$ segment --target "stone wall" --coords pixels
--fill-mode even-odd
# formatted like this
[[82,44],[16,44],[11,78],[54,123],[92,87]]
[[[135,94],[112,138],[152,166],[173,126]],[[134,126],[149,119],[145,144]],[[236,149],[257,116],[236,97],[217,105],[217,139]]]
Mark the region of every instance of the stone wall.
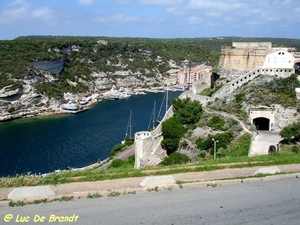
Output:
[[241,71],[245,72],[250,71],[256,68],[262,67],[264,64],[266,54],[267,56],[268,50],[266,49],[237,49],[229,47],[226,47],[221,49],[221,53],[219,63],[219,67],[220,67],[226,70],[234,70]]
[[235,48],[247,48],[264,49],[271,49],[272,47],[272,43],[270,42],[232,42],[232,46]]
[[239,88],[246,83],[252,80],[256,77],[260,75],[269,75],[279,77],[284,77],[282,78],[289,77],[293,72],[294,74],[294,70],[288,68],[288,69],[269,68],[267,69],[263,68],[259,68],[254,70],[250,71],[226,84],[220,89],[215,93],[212,95],[213,101],[217,98],[222,98],[231,95],[235,90]]
[[162,160],[163,158],[167,156],[166,152],[161,146],[161,141],[163,140],[162,131],[161,132],[162,126],[162,122],[173,116],[173,107],[171,106],[158,126],[153,131],[149,132],[150,131],[145,131],[137,132],[135,135],[135,168],[137,169],[142,168],[146,166],[150,166],[159,164]]
[[207,104],[213,100],[213,98],[208,96],[205,96],[197,95],[191,92],[185,92],[179,97],[182,98],[190,98],[191,100],[195,100],[201,103],[203,105],[201,106],[206,106]]

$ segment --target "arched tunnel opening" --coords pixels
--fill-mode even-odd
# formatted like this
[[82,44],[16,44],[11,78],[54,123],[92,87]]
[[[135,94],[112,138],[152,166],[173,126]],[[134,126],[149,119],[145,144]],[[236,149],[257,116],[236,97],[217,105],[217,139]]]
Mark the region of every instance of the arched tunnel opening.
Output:
[[269,126],[270,120],[266,118],[262,117],[257,117],[259,118],[255,118],[253,121],[253,124],[256,126],[257,130],[269,130]]
[[295,71],[295,73],[300,74],[300,62],[296,62],[298,63],[295,63],[294,67]]

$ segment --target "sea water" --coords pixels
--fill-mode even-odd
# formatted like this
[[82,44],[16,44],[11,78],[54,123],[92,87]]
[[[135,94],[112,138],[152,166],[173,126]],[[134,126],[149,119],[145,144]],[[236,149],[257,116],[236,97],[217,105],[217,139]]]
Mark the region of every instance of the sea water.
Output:
[[[150,122],[155,101],[156,103],[156,114],[157,116],[163,102],[164,93],[149,93],[146,95],[131,96],[130,98],[117,100],[103,100],[92,107],[88,110],[78,114],[73,114],[45,117],[39,117],[31,119],[19,120],[0,124],[0,176],[13,176],[17,174],[23,174],[30,173],[35,174],[52,172],[56,170],[66,169],[67,167],[80,168],[97,162],[98,159],[103,160],[108,157],[111,150],[114,145],[121,142],[125,137],[131,109],[132,113],[132,137],[135,132],[148,130]],[[172,99],[179,96],[182,92],[169,92],[169,105]],[[163,107],[162,111],[164,114],[165,110]]]

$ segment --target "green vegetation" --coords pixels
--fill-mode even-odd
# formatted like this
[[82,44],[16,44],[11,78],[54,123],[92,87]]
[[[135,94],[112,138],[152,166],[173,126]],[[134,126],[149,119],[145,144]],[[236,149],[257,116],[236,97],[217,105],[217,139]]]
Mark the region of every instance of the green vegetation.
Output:
[[110,153],[110,158],[112,158],[118,154],[120,152],[124,151],[127,147],[132,145],[134,143],[134,139],[129,137],[126,137],[125,140],[126,141],[122,144],[116,144],[112,149]]
[[170,118],[162,123],[162,134],[164,138],[161,144],[164,149],[166,150],[168,155],[169,155],[177,150],[179,145],[180,139],[186,132],[188,127],[194,126],[195,123],[198,122],[201,116],[202,108],[198,101],[192,101],[189,98],[183,99],[178,98],[173,100],[172,105],[173,103],[174,116]]
[[172,101],[172,103],[174,111],[174,118],[177,118],[180,123],[186,125],[192,125],[198,122],[201,116],[202,108],[201,103],[200,105],[198,101],[190,101],[192,100],[188,98],[182,99],[177,98]]
[[171,166],[169,165],[174,165],[185,164],[189,162],[189,157],[184,154],[178,152],[174,152],[169,155],[169,156],[164,158],[164,159],[160,164],[160,165]]
[[249,133],[245,134],[244,134],[231,142],[227,147],[228,148],[220,153],[219,152],[220,157],[239,157],[248,156],[249,149],[251,142],[251,134],[247,134]]
[[260,85],[250,86],[247,89],[247,96],[246,100],[247,104],[258,105],[265,105],[270,107],[274,104],[279,104],[285,107],[296,107],[297,100],[296,99],[295,88],[298,87],[300,83],[297,79],[298,74],[293,74],[289,77],[285,78],[277,78],[269,82],[266,82]]
[[299,141],[300,139],[300,121],[299,121],[295,123],[294,123],[283,128],[280,132],[281,137],[285,139],[285,140],[289,142],[293,140],[295,141]]
[[233,139],[233,133],[231,132],[225,132],[223,133],[219,133],[215,135],[209,135],[206,139],[200,138],[199,137],[196,141],[197,147],[201,150],[209,151],[212,155],[213,154],[214,142],[212,139],[214,139],[218,141],[217,145],[216,146],[216,151],[218,152],[219,149],[226,149]]
[[45,198],[41,199],[37,199],[32,201],[25,201],[21,200],[15,201],[9,201],[9,207],[15,207],[27,205],[34,204],[38,204],[50,202],[57,201],[69,201],[73,200],[74,197],[72,196],[62,196],[57,198],[51,199]]
[[[126,69],[132,73],[140,71],[147,77],[155,77],[158,71],[164,76],[168,76],[167,72],[170,68],[169,61],[172,60],[178,65],[185,60],[197,63],[207,62],[210,65],[217,66],[219,58],[219,53],[209,49],[196,43],[181,39],[175,40],[153,39],[129,38],[103,38],[109,42],[105,45],[96,43],[102,37],[65,37],[43,36],[31,36],[27,37],[21,37],[12,41],[0,41],[0,56],[1,60],[0,65],[1,70],[0,77],[0,89],[10,85],[9,89],[16,89],[22,87],[21,79],[28,77],[37,79],[34,85],[36,92],[59,99],[62,98],[63,92],[68,92],[75,93],[88,91],[87,81],[93,83],[92,72],[103,72],[113,85],[116,81],[115,71],[124,70],[123,65],[126,65]],[[61,59],[67,59],[64,69],[60,74],[51,74],[55,79],[55,81],[49,81],[39,70],[30,64],[34,61],[46,60],[55,61]],[[72,48],[76,48],[79,51],[73,51]],[[146,50],[150,54],[143,54]]]
[[207,122],[207,126],[208,126],[215,130],[224,130],[225,121],[221,118],[218,116],[214,116]]
[[91,199],[103,197],[103,196],[98,193],[92,193],[94,194],[88,193],[87,198],[91,198]]
[[200,95],[207,96],[211,96],[219,90],[223,85],[224,84],[218,84],[216,85],[212,88],[207,88],[203,90],[200,94]]
[[[44,177],[37,177],[29,175],[20,176],[17,178],[8,177],[4,178],[0,178],[0,187],[14,187],[21,183],[16,180],[18,179],[27,180],[29,183],[22,183],[22,186],[53,185],[65,183],[91,181],[108,180],[132,177],[142,177],[146,175],[166,175],[180,173],[210,171],[218,169],[231,168],[237,168],[259,166],[279,165],[300,163],[299,153],[294,153],[290,152],[286,153],[282,152],[283,153],[273,153],[268,155],[251,157],[243,156],[238,156],[220,157],[215,160],[211,159],[206,159],[205,161],[201,161],[197,163],[185,165],[163,166],[159,166],[151,168],[146,168],[138,170],[132,168],[115,168],[104,171],[87,170],[79,171],[68,171],[58,174],[54,173]],[[28,177],[33,177],[30,179],[23,179]],[[34,180],[34,182],[30,182],[30,180]],[[13,181],[8,182],[10,179]]]

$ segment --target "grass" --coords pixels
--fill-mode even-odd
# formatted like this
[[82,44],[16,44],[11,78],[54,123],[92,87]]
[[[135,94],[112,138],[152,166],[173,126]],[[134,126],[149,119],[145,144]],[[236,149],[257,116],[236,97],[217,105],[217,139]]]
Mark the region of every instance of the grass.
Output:
[[[280,165],[300,163],[300,154],[287,152],[279,153],[273,153],[269,155],[252,157],[242,156],[237,156],[236,151],[236,145],[234,143],[229,154],[233,155],[215,159],[207,159],[198,163],[183,165],[161,166],[146,168],[138,170],[131,168],[117,168],[104,171],[89,170],[77,171],[71,171],[63,172],[58,174],[54,173],[44,177],[39,177],[31,175],[19,175],[15,177],[8,177],[0,178],[0,187],[13,187],[28,186],[47,185],[51,184],[53,185],[65,183],[92,181],[109,180],[133,177],[139,177],[153,175],[167,175],[179,173],[195,172],[210,171],[227,168],[238,168],[260,166]],[[242,137],[240,138],[245,141],[239,143],[247,142],[247,137]]]
[[101,194],[97,193],[92,193],[94,194],[88,193],[87,198],[92,198],[90,199],[103,197]]
[[34,204],[38,204],[50,202],[58,201],[62,202],[60,201],[69,201],[73,200],[74,197],[72,196],[62,196],[57,198],[51,199],[45,198],[41,199],[37,199],[33,201],[22,201],[24,200],[20,201],[21,200],[15,201],[9,201],[9,207],[15,207],[27,205]]

